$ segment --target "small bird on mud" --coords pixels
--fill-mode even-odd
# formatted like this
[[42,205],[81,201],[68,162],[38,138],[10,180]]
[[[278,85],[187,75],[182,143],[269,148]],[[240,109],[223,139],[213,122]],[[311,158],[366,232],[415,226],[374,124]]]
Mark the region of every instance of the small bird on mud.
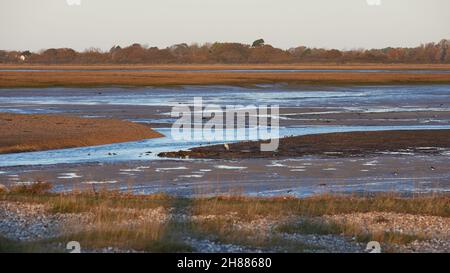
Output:
[[225,143],[224,146],[224,147],[228,152],[229,150],[229,145]]

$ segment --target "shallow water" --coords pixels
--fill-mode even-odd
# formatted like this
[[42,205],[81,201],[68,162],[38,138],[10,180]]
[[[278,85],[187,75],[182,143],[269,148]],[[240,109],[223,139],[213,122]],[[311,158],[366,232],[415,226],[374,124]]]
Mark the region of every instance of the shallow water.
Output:
[[[170,128],[159,128],[158,131],[166,136],[165,138],[152,139],[134,142],[120,143],[115,144],[77,148],[53,150],[47,151],[9,154],[0,155],[0,167],[17,166],[44,165],[71,163],[81,163],[100,162],[105,163],[133,161],[136,160],[164,160],[156,155],[161,152],[184,150],[203,145],[222,143],[224,141],[215,141],[201,140],[187,141],[175,140],[171,137]],[[373,131],[399,130],[442,129],[450,129],[450,125],[437,125],[433,126],[419,125],[417,126],[316,126],[294,127],[284,127],[279,129],[280,137],[327,133],[340,132]],[[252,138],[247,135],[247,140],[257,140],[257,138]]]
[[[402,112],[408,113],[433,112],[450,112],[450,85],[402,86],[315,87],[291,87],[280,85],[262,85],[251,88],[224,86],[189,86],[178,88],[38,88],[0,89],[0,112],[27,113],[69,113],[91,117],[103,116],[108,117],[117,117],[117,112],[132,111],[133,107],[157,107],[132,113],[125,118],[134,121],[148,123],[172,123],[175,119],[165,112],[159,112],[162,106],[170,107],[181,104],[192,104],[194,97],[202,97],[204,104],[231,105],[279,105],[281,109],[295,109],[307,115],[334,113],[379,113]],[[176,141],[172,139],[168,128],[157,128],[168,137],[135,142],[80,148],[27,153],[0,155],[0,166],[31,165],[42,165],[66,163],[103,162],[118,162],[132,160],[154,160],[159,159],[156,155],[160,152],[181,150],[201,145],[217,143],[208,141]],[[292,121],[290,125],[280,127],[280,137],[286,136],[336,132],[392,130],[419,129],[450,129],[449,120],[442,119],[430,124],[424,120],[404,119],[409,121],[402,125],[402,120],[396,119],[401,124],[393,126],[382,122],[377,126],[352,125],[338,126],[331,124],[304,126],[300,125],[301,119],[296,119],[294,114],[282,113],[279,119]],[[84,113],[83,107],[91,107],[98,110],[95,115]],[[145,117],[146,111],[152,112],[151,117]],[[124,107],[114,113],[117,107]],[[256,138],[247,138],[248,141]]]
[[194,97],[202,97],[205,104],[234,105],[278,105],[284,107],[337,108],[337,112],[349,112],[353,111],[372,112],[407,111],[450,111],[450,85],[380,86],[334,87],[291,87],[280,85],[262,85],[252,88],[247,88],[228,86],[189,86],[177,88],[42,88],[26,88],[0,89],[0,111],[36,111],[45,112],[45,108],[49,111],[56,111],[64,105],[124,105],[147,106],[173,106],[181,104],[192,104]]
[[260,85],[249,88],[222,86],[190,86],[174,88],[36,88],[0,89],[0,112],[25,113],[65,113],[88,117],[111,117],[156,125],[165,138],[90,147],[0,155],[0,179],[8,184],[26,184],[43,178],[54,183],[57,192],[82,187],[104,186],[127,190],[131,187],[137,193],[165,192],[185,196],[198,194],[199,188],[204,194],[227,193],[237,188],[250,195],[268,196],[289,194],[302,197],[324,192],[367,192],[392,191],[408,193],[429,192],[450,192],[450,152],[444,149],[437,154],[413,154],[408,152],[388,153],[359,158],[341,158],[307,157],[278,160],[268,159],[218,160],[165,159],[157,157],[158,152],[174,151],[223,141],[179,141],[172,139],[169,126],[176,120],[170,116],[171,106],[182,104],[192,105],[194,97],[203,97],[203,104],[232,105],[280,105],[280,137],[284,136],[357,131],[440,129],[450,129],[450,85],[324,87],[312,86],[295,87],[280,85]]

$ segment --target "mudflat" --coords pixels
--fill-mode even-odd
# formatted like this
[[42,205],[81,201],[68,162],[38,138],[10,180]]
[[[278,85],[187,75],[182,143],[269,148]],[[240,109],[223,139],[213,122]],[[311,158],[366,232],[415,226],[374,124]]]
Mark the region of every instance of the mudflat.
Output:
[[223,159],[246,158],[267,158],[290,157],[297,157],[309,155],[344,156],[363,156],[369,154],[385,152],[407,151],[414,152],[432,152],[438,150],[438,148],[450,148],[450,130],[399,130],[394,131],[354,132],[321,134],[291,137],[281,138],[278,150],[271,152],[261,152],[260,148],[263,141],[253,141],[230,144],[225,149],[224,145],[216,145],[193,148],[187,151],[168,152],[158,154],[162,157],[189,158],[218,158]]
[[99,145],[161,137],[161,134],[144,125],[114,119],[84,118],[65,115],[35,114],[22,114],[0,113],[0,153],[10,153],[36,151]]

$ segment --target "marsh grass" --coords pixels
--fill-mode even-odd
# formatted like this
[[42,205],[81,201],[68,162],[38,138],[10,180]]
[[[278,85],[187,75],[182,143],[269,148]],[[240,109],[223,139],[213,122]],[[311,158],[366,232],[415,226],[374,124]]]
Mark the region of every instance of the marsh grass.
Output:
[[0,253],[14,253],[23,252],[27,250],[27,248],[22,243],[7,239],[7,238],[0,236]]
[[44,194],[51,190],[53,186],[49,183],[38,181],[38,182],[27,185],[19,185],[12,188],[11,192],[12,194],[25,195],[37,195]]
[[51,240],[53,242],[59,242],[78,241],[85,249],[96,250],[112,247],[121,250],[128,250],[150,252],[190,252],[194,250],[190,245],[184,242],[182,236],[185,229],[184,224],[176,225],[172,223],[166,224],[149,222],[131,227],[118,227],[115,225],[106,225],[106,223],[96,223],[94,229],[82,231],[77,233],[59,237]]
[[20,242],[12,240],[9,239],[2,236],[0,236],[0,253],[53,253],[60,252],[60,251],[52,246],[47,244],[43,244],[39,241],[33,242]]
[[26,114],[0,113],[0,154],[38,151],[56,149],[80,147],[110,144],[120,142],[137,141],[145,139],[163,137],[160,133],[154,131],[147,126],[126,121],[108,118],[86,118],[60,114],[56,115],[48,114]]
[[139,69],[148,70],[221,70],[246,69],[254,70],[261,69],[273,69],[277,70],[290,69],[304,69],[309,70],[313,69],[326,70],[332,69],[353,70],[366,70],[368,69],[381,70],[450,70],[450,64],[391,64],[369,63],[338,64],[330,62],[331,63],[317,63],[285,64],[199,64],[161,64],[157,65],[141,64],[122,64],[118,65],[110,64],[27,64],[0,64],[0,68],[5,69],[34,69],[43,70],[47,69],[62,70],[104,70],[135,70]]
[[354,238],[359,242],[367,243],[371,241],[376,241],[385,244],[398,244],[402,245],[410,243],[417,240],[426,240],[428,238],[420,234],[405,234],[397,232],[383,231],[369,232],[361,227],[354,224],[344,223],[338,223],[330,221],[324,221],[320,219],[315,219],[308,218],[292,223],[286,223],[281,225],[276,228],[276,232],[292,234],[305,234],[328,235],[342,235]]
[[[285,239],[283,233],[315,234],[320,235],[332,234],[353,237],[362,242],[374,240],[381,242],[403,244],[422,238],[418,235],[411,235],[389,232],[369,233],[354,225],[311,220],[326,215],[372,212],[390,212],[450,217],[450,195],[431,195],[407,198],[392,194],[383,194],[371,196],[341,195],[324,195],[301,199],[287,196],[268,198],[237,196],[226,196],[186,198],[170,196],[166,194],[138,195],[116,191],[99,190],[86,192],[54,193],[50,191],[50,187],[43,182],[11,189],[9,193],[0,193],[0,201],[12,201],[41,204],[45,205],[49,213],[57,214],[82,214],[88,216],[88,223],[81,223],[66,228],[64,235],[44,242],[40,242],[40,246],[59,244],[74,240],[79,242],[87,249],[95,250],[112,247],[122,250],[130,250],[152,252],[184,252],[195,251],[191,245],[186,242],[186,238],[205,239],[221,243],[238,245],[251,249],[258,249],[268,251],[278,251],[301,252],[317,248],[300,242]],[[37,249],[2,239],[2,251],[18,251],[29,252]],[[252,230],[252,223],[262,219],[268,220],[278,224],[263,230]],[[304,219],[293,223],[288,219]],[[154,211],[158,212],[156,216],[151,215]]]
[[239,73],[227,72],[175,72],[171,71],[157,72],[137,72],[125,71],[121,72],[91,71],[86,71],[80,72],[43,72],[35,73],[13,72],[0,71],[0,87],[6,88],[15,87],[56,87],[60,86],[73,87],[131,86],[171,86],[194,85],[226,85],[247,86],[257,84],[273,84],[277,83],[300,84],[337,85],[404,84],[449,84],[450,76],[445,74],[423,74],[393,73],[364,73],[346,72],[342,73],[336,72],[328,73],[312,72],[292,73],[274,72],[249,73],[243,72]]
[[293,197],[283,197],[261,198],[238,196],[227,196],[207,198],[200,198],[193,200],[193,206],[194,214],[213,214],[219,212],[234,212],[238,218],[249,220],[259,216],[269,217],[292,216],[317,216],[338,214],[361,213],[377,211],[380,212],[391,212],[412,214],[429,215],[448,217],[450,216],[450,195],[431,195],[415,197],[404,197],[394,194],[380,194],[375,196],[341,195],[323,195],[310,197],[301,199]]

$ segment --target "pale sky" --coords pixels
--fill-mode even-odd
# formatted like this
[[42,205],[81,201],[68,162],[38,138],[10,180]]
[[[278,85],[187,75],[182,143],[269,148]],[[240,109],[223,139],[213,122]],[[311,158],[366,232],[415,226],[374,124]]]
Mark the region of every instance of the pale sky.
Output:
[[[319,47],[345,49],[364,48],[380,48],[390,46],[416,46],[423,42],[438,41],[443,38],[450,39],[450,0],[382,0],[380,5],[369,5],[368,2],[376,2],[380,0],[0,0],[0,49],[13,50],[38,50],[46,48],[69,47],[79,50],[95,47],[107,50],[114,45],[126,46],[135,43],[164,47],[178,43],[227,41],[249,43],[258,38],[264,38],[268,44],[285,49],[301,45],[312,47]],[[81,5],[71,5],[67,3],[81,1]]]

